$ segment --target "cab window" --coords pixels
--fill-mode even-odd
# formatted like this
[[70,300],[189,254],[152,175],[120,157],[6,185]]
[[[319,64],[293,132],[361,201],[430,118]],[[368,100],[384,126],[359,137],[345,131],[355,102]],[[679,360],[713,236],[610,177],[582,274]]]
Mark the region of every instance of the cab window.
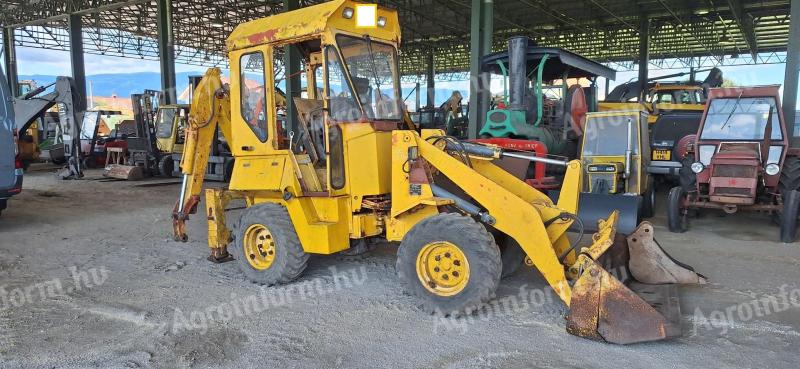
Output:
[[335,48],[331,47],[327,47],[326,51],[327,67],[327,88],[330,100],[329,106],[331,118],[338,121],[353,121],[358,120],[361,116],[361,111],[353,93],[349,88],[342,63]]
[[264,71],[264,55],[260,52],[255,52],[242,55],[240,59],[241,113],[242,117],[261,142],[265,142],[268,136],[267,130],[265,76]]

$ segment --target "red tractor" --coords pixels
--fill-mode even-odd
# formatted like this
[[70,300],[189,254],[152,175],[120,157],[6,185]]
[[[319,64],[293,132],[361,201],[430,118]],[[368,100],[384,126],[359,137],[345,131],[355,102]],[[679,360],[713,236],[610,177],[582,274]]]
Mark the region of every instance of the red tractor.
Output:
[[775,215],[781,225],[781,241],[794,242],[799,198],[796,191],[800,185],[800,150],[789,147],[792,132],[787,132],[779,100],[779,86],[768,86],[710,89],[709,97],[697,135],[681,140],[687,151],[680,174],[681,185],[671,189],[668,199],[669,204],[668,213],[669,229],[673,232],[684,232],[687,228],[689,209],[718,209],[730,214],[743,210],[758,211]]

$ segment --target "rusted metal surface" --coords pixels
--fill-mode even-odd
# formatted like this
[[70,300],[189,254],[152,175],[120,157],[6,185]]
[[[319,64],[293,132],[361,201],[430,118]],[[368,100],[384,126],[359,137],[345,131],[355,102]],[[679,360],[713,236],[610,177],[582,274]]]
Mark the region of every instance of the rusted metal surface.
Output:
[[599,334],[605,341],[620,344],[626,344],[661,340],[667,338],[666,331],[666,319],[662,316],[650,305],[607,272],[600,270],[601,289],[600,298],[598,302],[599,313],[597,329]]
[[654,232],[653,226],[648,222],[643,222],[634,233],[627,237],[627,243],[630,256],[629,267],[632,276],[639,282],[650,284],[667,284],[671,283],[688,284],[703,284],[707,282],[705,277],[695,272],[693,268],[674,259],[664,250],[660,246],[653,236]]
[[[599,266],[584,272],[573,285],[571,302],[570,303],[570,310],[567,320],[566,329],[568,333],[582,337],[597,340],[604,340],[597,331],[599,312],[598,300],[600,302],[601,284],[600,286]],[[580,255],[578,263],[585,266],[594,265],[594,262],[589,259],[584,255]]]
[[103,172],[104,177],[120,179],[127,180],[140,180],[144,178],[144,172],[142,167],[117,164],[112,164],[107,166],[106,166]]
[[620,344],[626,344],[662,340],[681,336],[680,310],[676,283],[706,283],[705,277],[694,272],[692,268],[673,259],[658,245],[653,236],[653,226],[645,221],[629,237],[614,232],[613,221],[609,224],[601,224],[601,231],[594,235],[594,246],[583,249],[578,261],[569,269],[577,271],[578,276],[573,288],[566,328],[569,333],[582,337]]
[[[710,209],[725,210],[730,204],[709,201],[704,199],[692,200],[687,199],[684,204],[684,207],[689,208],[697,208]],[[750,205],[737,204],[737,210],[756,211],[772,212],[781,211],[783,208],[782,204],[777,204],[758,203]]]

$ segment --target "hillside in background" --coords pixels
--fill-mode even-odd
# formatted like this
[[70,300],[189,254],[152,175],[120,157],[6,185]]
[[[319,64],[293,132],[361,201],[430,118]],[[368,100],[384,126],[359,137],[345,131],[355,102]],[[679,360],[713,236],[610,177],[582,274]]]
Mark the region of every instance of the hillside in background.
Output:
[[[153,72],[143,72],[141,73],[115,74],[100,74],[87,76],[87,93],[91,92],[94,97],[99,98],[95,101],[101,101],[100,97],[116,100],[121,104],[126,104],[120,100],[126,100],[128,106],[131,93],[141,93],[144,89],[161,90],[160,74]],[[177,93],[179,97],[189,85],[188,77],[192,75],[203,75],[199,72],[184,72],[176,74]],[[19,80],[34,80],[38,86],[49,84],[55,81],[56,75],[20,75]],[[436,106],[441,105],[449,98],[454,90],[445,88],[436,88]],[[404,102],[413,111],[415,96],[413,92],[413,86],[403,86],[402,93],[402,98],[409,98]],[[426,100],[424,84],[421,98],[423,106]],[[460,90],[466,101],[469,91]],[[117,104],[105,99],[101,99],[108,103]],[[284,91],[284,86],[280,86]]]
[[[135,93],[141,93],[144,89],[161,90],[160,74],[152,72],[144,72],[142,73],[116,74],[100,74],[87,76],[87,94],[89,89],[88,84],[91,84],[91,91],[94,96],[111,97],[113,96],[129,98],[130,94]],[[34,80],[39,86],[55,82],[56,76],[46,75],[20,75],[19,80]],[[185,72],[176,74],[177,90],[180,94],[188,85],[188,77],[191,75],[200,75],[203,73],[195,72]]]

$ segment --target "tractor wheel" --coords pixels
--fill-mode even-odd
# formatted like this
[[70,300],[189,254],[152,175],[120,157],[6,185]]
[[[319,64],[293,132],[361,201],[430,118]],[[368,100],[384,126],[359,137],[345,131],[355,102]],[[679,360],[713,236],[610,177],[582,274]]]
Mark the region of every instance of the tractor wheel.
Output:
[[159,174],[164,177],[172,178],[174,169],[174,161],[171,155],[165,155],[159,160],[158,167]]
[[641,213],[641,218],[650,218],[654,216],[654,213],[656,201],[656,191],[654,178],[651,175],[648,180],[648,188],[643,194]]
[[492,298],[499,284],[502,271],[501,253],[493,238],[484,226],[465,216],[453,213],[447,213],[430,217],[416,224],[405,236],[398,250],[396,268],[400,282],[405,291],[421,299],[425,310],[447,315],[471,314]]
[[307,266],[309,255],[305,253],[301,245],[287,210],[278,204],[265,203],[251,206],[242,215],[236,231],[236,237],[235,244],[231,253],[238,261],[240,268],[248,279],[256,283],[270,285],[290,282],[299,277]]
[[517,272],[524,263],[526,255],[524,251],[515,239],[506,235],[502,242],[497,242],[501,255],[502,267],[501,278],[506,278],[511,276]]
[[787,196],[788,191],[800,189],[800,157],[791,156],[787,156],[784,163],[780,176],[780,191],[783,196]]
[[796,238],[798,207],[800,207],[800,193],[796,190],[792,190],[784,193],[784,200],[782,213],[780,219],[780,233],[781,241],[785,243],[793,243]]
[[230,182],[235,163],[235,159],[229,159],[231,160],[227,160],[224,164],[223,173],[223,181],[226,182]]
[[668,222],[669,230],[674,233],[684,233],[687,229],[687,220],[683,213],[683,202],[687,195],[686,191],[680,186],[676,186],[671,189],[668,196]]

